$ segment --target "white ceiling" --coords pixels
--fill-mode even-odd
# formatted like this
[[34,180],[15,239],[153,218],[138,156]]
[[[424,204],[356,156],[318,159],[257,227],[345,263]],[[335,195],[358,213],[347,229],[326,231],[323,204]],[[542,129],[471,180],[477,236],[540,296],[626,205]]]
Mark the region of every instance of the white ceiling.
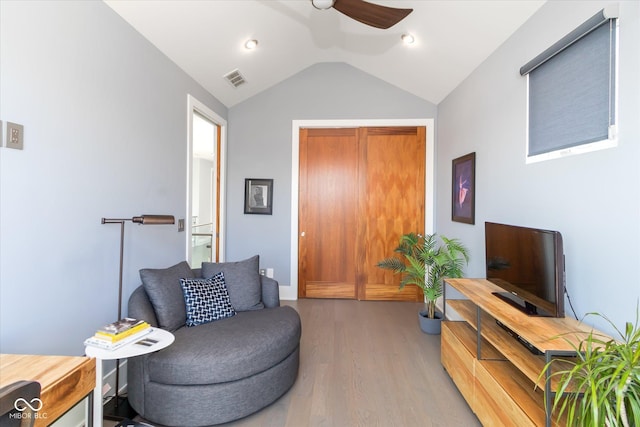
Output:
[[[545,0],[502,0],[496,1],[374,0],[381,5],[415,9],[408,17],[390,29],[384,30],[369,27],[353,20],[332,9],[322,11],[314,8],[309,0],[104,0],[107,4],[226,106],[230,107],[282,81],[315,63],[326,62],[344,62],[435,104],[439,103],[543,4]],[[238,68],[248,83],[234,89],[222,76]],[[417,41],[411,46],[401,44],[401,34],[411,32]],[[243,45],[250,37],[259,41],[257,49],[248,52]]]

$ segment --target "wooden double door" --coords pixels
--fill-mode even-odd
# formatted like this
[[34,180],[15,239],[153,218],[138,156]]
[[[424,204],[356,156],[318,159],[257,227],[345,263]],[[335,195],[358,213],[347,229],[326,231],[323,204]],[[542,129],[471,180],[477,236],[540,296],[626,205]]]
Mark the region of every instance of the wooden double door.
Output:
[[364,300],[396,300],[421,301],[423,297],[420,289],[409,285],[399,292],[400,277],[376,266],[378,261],[392,255],[401,235],[410,232],[424,232],[425,204],[425,161],[426,143],[424,127],[363,127],[359,128],[300,129],[298,294],[302,298],[344,298]]

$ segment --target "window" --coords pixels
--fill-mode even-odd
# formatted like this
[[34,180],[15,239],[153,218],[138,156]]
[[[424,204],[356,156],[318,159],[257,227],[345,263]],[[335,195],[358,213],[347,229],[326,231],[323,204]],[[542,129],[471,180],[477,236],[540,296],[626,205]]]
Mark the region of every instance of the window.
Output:
[[616,101],[617,19],[611,17],[611,13],[603,9],[598,13],[520,69],[520,74],[528,77],[527,163],[616,146]]

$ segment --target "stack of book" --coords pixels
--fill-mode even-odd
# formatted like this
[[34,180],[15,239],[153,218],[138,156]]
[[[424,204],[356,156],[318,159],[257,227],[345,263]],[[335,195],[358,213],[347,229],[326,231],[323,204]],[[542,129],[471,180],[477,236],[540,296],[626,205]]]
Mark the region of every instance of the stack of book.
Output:
[[153,330],[148,322],[131,318],[124,318],[99,328],[93,336],[85,340],[85,345],[110,350],[115,350],[125,345],[139,340]]

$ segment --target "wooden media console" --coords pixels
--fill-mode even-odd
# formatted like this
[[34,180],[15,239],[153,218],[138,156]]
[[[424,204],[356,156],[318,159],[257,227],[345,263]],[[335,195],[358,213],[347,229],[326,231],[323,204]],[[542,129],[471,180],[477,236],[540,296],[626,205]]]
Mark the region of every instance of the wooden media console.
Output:
[[[541,374],[546,363],[553,358],[575,356],[574,346],[594,329],[573,319],[529,316],[492,294],[503,290],[485,279],[446,279],[446,283],[469,299],[447,299],[446,288],[443,304],[446,319],[447,310],[453,309],[463,321],[443,321],[441,341],[441,358],[443,366],[483,425],[492,426],[547,426],[558,425],[556,417],[545,410],[545,386],[549,389],[547,406],[550,406],[555,381],[546,382]],[[530,348],[538,350],[536,355]]]

